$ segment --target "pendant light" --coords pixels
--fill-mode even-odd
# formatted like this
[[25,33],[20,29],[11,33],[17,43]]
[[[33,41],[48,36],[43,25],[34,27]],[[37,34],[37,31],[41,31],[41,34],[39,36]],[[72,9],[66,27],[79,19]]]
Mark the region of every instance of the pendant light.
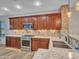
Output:
[[79,0],[78,0],[75,5],[76,12],[77,11],[79,11]]

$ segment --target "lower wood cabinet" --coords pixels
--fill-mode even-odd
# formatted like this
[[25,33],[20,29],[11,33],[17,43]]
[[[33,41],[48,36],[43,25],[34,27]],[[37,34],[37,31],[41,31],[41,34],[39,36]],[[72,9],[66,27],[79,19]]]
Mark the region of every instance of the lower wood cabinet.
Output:
[[20,37],[11,37],[7,36],[6,39],[6,47],[19,48],[21,47]]
[[32,38],[32,51],[36,51],[39,47],[40,48],[48,49],[49,45],[49,39],[47,38]]

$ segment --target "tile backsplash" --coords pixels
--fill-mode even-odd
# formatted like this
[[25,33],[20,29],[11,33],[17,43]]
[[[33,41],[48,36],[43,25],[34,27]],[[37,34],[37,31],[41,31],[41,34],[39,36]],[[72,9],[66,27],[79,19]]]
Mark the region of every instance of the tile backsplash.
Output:
[[12,30],[8,31],[7,35],[31,35],[44,36],[59,36],[60,34],[60,30]]

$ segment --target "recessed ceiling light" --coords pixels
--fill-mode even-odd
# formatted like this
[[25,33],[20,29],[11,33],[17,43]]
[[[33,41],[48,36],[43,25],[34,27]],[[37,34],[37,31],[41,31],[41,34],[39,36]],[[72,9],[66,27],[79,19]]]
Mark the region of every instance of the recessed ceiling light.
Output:
[[9,11],[9,9],[5,7],[1,9],[5,10],[3,11]]
[[18,9],[22,9],[23,8],[19,5],[14,6]]
[[33,4],[36,6],[40,6],[42,3],[39,1],[37,1]]

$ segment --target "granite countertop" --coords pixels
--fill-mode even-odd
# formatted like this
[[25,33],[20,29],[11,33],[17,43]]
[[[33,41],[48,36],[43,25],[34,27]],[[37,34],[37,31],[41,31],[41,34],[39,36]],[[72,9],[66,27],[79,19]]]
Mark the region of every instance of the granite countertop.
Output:
[[[50,38],[50,36],[42,36],[32,35],[28,35],[27,33],[27,36],[31,36],[33,38]],[[24,35],[5,35],[7,36],[18,37],[22,37]]]
[[31,38],[50,38],[50,36],[34,36]]
[[75,52],[70,49],[57,48],[53,48],[52,50],[47,49],[49,50],[43,49],[38,49],[38,51],[37,51],[32,59],[79,59],[79,53]]
[[68,34],[75,39],[79,40],[79,35],[72,34]]
[[32,59],[46,59],[48,57],[46,57],[48,54],[48,50],[46,49],[40,49],[39,47],[38,51],[36,51]]
[[22,37],[22,35],[7,35],[5,36],[17,37]]
[[53,58],[54,59],[79,59],[79,53],[74,51],[71,49],[58,48],[52,48],[54,49],[50,50],[49,51],[50,56],[49,54],[50,58],[51,59]]

